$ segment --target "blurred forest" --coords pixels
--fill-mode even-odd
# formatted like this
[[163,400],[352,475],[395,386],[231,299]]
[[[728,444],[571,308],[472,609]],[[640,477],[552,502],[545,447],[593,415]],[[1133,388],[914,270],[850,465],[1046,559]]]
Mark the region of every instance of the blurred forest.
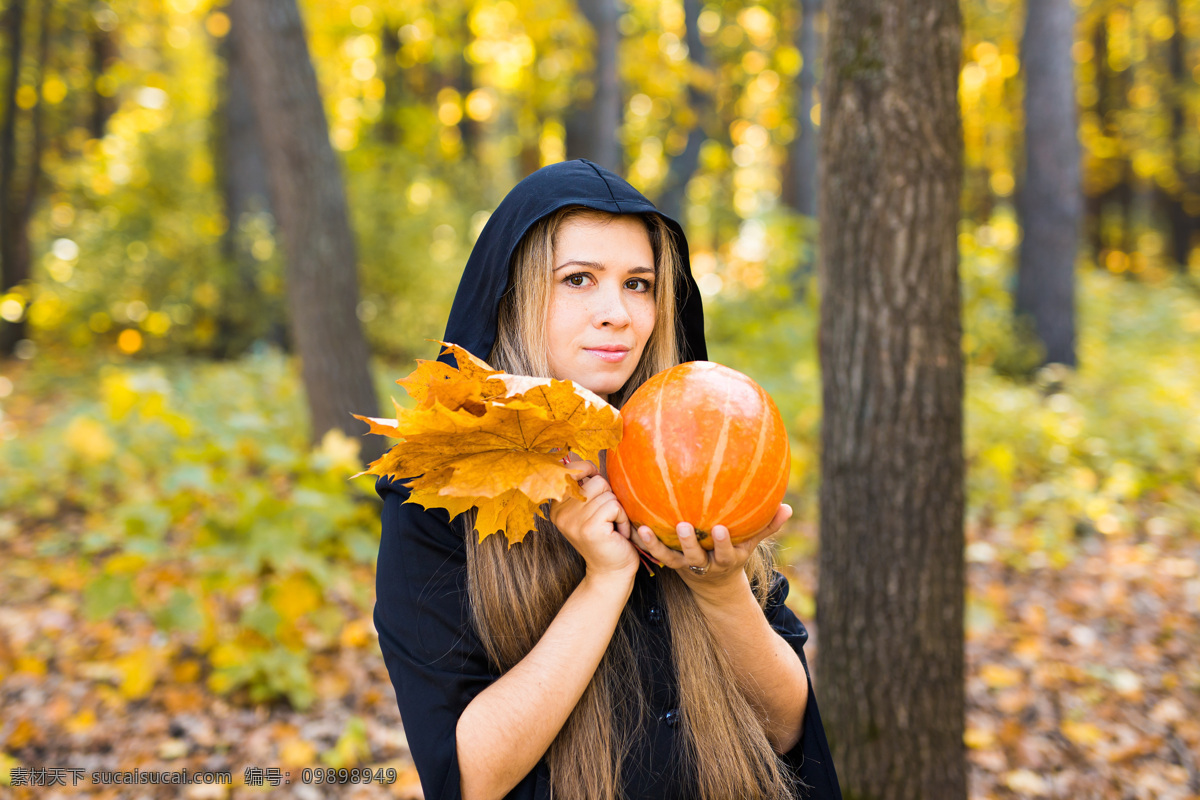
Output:
[[[243,48],[231,9],[207,0],[4,0],[0,5],[0,623],[0,784],[32,798],[13,778],[32,768],[233,770],[235,788],[191,787],[189,797],[241,796],[246,766],[291,768],[293,795],[301,767],[397,769],[396,783],[344,787],[345,796],[420,796],[371,619],[379,524],[371,483],[359,478],[360,440],[336,426],[311,427],[287,297],[289,274]],[[966,368],[968,744],[971,798],[1043,797],[1188,798],[1200,792],[1200,375],[1200,1],[1076,0],[1071,56],[1079,154],[1079,236],[1072,244],[1074,295],[1047,313],[1071,317],[1071,357],[1050,359],[1034,328],[1014,313],[1027,181],[1023,2],[961,0],[965,26],[960,84],[965,173],[958,230]],[[518,179],[542,165],[582,155],[613,167],[685,225],[707,317],[710,357],[749,374],[772,394],[790,427],[794,465],[788,500],[797,511],[779,545],[781,568],[794,582],[790,603],[813,631],[821,399],[815,262],[824,11],[820,0],[304,0],[300,5],[354,241],[342,268],[358,274],[357,318],[369,346],[376,397],[408,400],[391,382],[434,354],[465,259],[491,210]]]

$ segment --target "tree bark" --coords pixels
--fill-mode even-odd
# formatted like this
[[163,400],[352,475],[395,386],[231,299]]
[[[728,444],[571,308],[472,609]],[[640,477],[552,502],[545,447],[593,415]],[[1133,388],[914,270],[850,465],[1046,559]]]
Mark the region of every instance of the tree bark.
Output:
[[568,158],[586,158],[618,174],[624,174],[623,156],[618,135],[623,116],[623,105],[618,77],[617,51],[619,39],[617,24],[619,14],[615,0],[577,0],[578,7],[590,24],[595,34],[594,67],[591,80],[593,91],[590,101],[573,112],[566,123],[566,145]]
[[797,134],[789,147],[786,202],[799,213],[815,219],[818,213],[818,172],[817,129],[812,119],[817,84],[816,65],[820,55],[820,39],[816,27],[816,19],[822,10],[822,0],[801,0],[802,18],[798,31],[796,44],[802,55],[802,64],[795,99]]
[[1171,252],[1175,265],[1180,272],[1187,273],[1196,219],[1187,209],[1184,202],[1184,196],[1195,177],[1188,173],[1185,166],[1187,93],[1191,87],[1191,77],[1186,68],[1186,40],[1181,29],[1182,23],[1179,0],[1168,0],[1168,12],[1174,26],[1174,31],[1168,43],[1168,64],[1170,79],[1171,143],[1173,165],[1177,180],[1173,190],[1168,193],[1167,208],[1171,234]]
[[[4,17],[5,36],[8,44],[8,79],[5,87],[3,124],[0,130],[0,270],[1,286],[6,290],[16,285],[20,279],[15,261],[14,242],[7,226],[12,208],[17,165],[16,138],[18,115],[17,95],[20,87],[20,77],[24,46],[25,0],[14,0],[6,10]],[[0,327],[8,324],[0,320]]]
[[[299,356],[311,418],[311,436],[316,441],[334,427],[354,436],[363,433],[362,426],[350,414],[376,415],[377,399],[369,369],[367,345],[356,312],[359,297],[355,240],[350,228],[340,167],[329,140],[327,123],[296,0],[233,0],[229,6],[233,26],[244,39],[250,93],[257,109],[261,138],[264,145],[272,202],[287,264],[287,295],[291,337]],[[362,440],[365,460],[382,453],[382,442]]]
[[710,91],[700,85],[711,83],[704,78],[709,69],[706,49],[700,35],[698,20],[701,12],[700,0],[684,0],[685,26],[689,57],[689,69],[688,100],[690,112],[693,118],[683,152],[672,159],[666,181],[657,203],[658,208],[666,215],[683,224],[684,201],[688,184],[698,168],[701,148],[706,137],[704,122],[712,113],[713,100]]
[[1025,174],[1018,204],[1023,236],[1020,247],[1014,312],[1018,322],[1026,316],[1045,350],[1043,362],[1076,366],[1075,339],[1075,264],[1082,211],[1079,141],[1077,135],[1074,66],[1071,54],[1075,16],[1070,0],[1046,0],[1029,4],[1022,47],[1022,62],[1025,73]]
[[[28,141],[24,159],[20,158],[17,133],[21,115],[17,102],[24,48],[25,6],[23,0],[19,0],[10,7],[6,28],[10,44],[9,78],[5,98],[5,116],[0,138],[0,268],[0,295],[28,281],[31,276],[31,252],[29,224],[41,174],[41,159],[44,141],[41,89],[49,53],[49,18],[51,3],[47,0],[41,3],[37,49],[37,101],[29,112]],[[12,355],[17,343],[27,336],[27,320],[23,317],[13,323],[0,318],[0,356]]]
[[222,240],[223,255],[232,266],[239,296],[234,303],[223,304],[217,321],[216,354],[220,357],[237,356],[248,346],[257,326],[248,318],[249,314],[270,316],[266,335],[272,342],[285,349],[289,347],[282,319],[277,317],[276,310],[259,289],[258,276],[260,266],[241,234],[242,225],[250,215],[271,212],[265,153],[261,142],[254,104],[250,96],[243,38],[238,30],[232,28],[216,48],[225,68],[215,115],[216,144],[215,157],[228,225]]
[[819,696],[845,797],[905,800],[961,800],[967,796],[964,732],[963,385],[957,231],[962,180],[962,127],[957,96],[963,22],[956,0],[829,0],[821,143],[819,284],[821,292],[819,343],[823,385],[819,581],[817,604]]
[[91,94],[92,104],[88,127],[91,138],[100,139],[105,135],[107,122],[116,109],[116,100],[112,97],[103,95],[94,87],[94,81],[105,73],[110,63],[117,57],[117,49],[111,32],[104,30],[97,26],[94,20],[88,19],[88,38],[90,50],[93,87]]

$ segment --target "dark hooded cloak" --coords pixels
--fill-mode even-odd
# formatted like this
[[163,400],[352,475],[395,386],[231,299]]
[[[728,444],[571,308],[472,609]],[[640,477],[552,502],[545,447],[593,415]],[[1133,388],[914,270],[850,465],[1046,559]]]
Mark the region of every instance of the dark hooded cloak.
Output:
[[[459,716],[471,700],[501,675],[489,660],[471,622],[466,585],[465,531],[442,509],[427,510],[404,502],[410,493],[401,483],[382,478],[376,488],[384,502],[374,618],[384,659],[395,691],[409,745],[427,800],[459,800],[460,778],[455,729]],[[566,206],[579,205],[615,214],[658,212],[646,198],[620,177],[584,159],[547,166],[526,177],[507,195],[486,224],[466,264],[443,338],[486,360],[496,339],[499,301],[508,285],[511,257],[519,241],[536,221]],[[687,777],[676,773],[675,732],[678,721],[678,689],[670,659],[668,624],[652,578],[640,569],[629,603],[649,634],[640,641],[654,719],[646,721],[644,742],[626,756],[624,775],[630,800],[688,798]],[[823,800],[842,797],[810,679],[802,739],[784,758],[808,789],[799,795]],[[678,289],[680,351],[684,361],[707,359],[701,298],[691,272],[686,241],[679,224],[660,213],[674,235],[685,275]],[[803,649],[809,633],[784,603],[789,587],[786,579],[776,572],[765,611],[769,624],[795,649],[808,671]],[[550,783],[544,758],[507,796],[515,800],[548,800]],[[449,353],[440,359],[454,364]]]

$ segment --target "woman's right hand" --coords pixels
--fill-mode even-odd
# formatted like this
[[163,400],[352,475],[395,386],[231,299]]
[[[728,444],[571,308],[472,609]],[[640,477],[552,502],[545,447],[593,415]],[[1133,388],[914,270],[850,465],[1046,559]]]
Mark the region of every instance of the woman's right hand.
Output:
[[630,540],[631,528],[629,518],[595,464],[585,460],[573,460],[569,467],[575,474],[585,497],[583,501],[570,497],[562,501],[550,501],[550,521],[558,528],[584,559],[589,574],[596,576],[607,574],[633,575],[639,564],[637,549]]

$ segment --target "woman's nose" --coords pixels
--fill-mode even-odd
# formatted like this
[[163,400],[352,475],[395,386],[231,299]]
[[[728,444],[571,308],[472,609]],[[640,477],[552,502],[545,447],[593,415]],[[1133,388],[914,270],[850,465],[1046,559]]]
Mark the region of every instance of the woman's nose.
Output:
[[631,323],[631,317],[619,290],[613,290],[597,292],[597,306],[593,311],[593,318],[596,325],[600,327],[606,324],[610,324],[616,327],[623,327]]

